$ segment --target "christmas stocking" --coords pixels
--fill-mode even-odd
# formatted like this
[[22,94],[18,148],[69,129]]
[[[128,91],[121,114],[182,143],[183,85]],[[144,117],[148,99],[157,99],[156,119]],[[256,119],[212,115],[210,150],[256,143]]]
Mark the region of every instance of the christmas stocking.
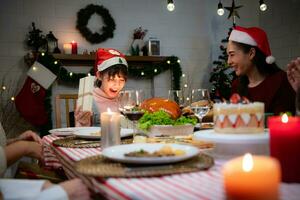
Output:
[[27,73],[28,77],[22,89],[16,97],[15,101],[17,110],[18,110],[23,118],[30,123],[35,126],[40,126],[46,124],[48,120],[48,118],[44,102],[45,102],[46,91],[50,86],[56,78],[56,75],[54,74],[43,65],[36,61],[31,67]]

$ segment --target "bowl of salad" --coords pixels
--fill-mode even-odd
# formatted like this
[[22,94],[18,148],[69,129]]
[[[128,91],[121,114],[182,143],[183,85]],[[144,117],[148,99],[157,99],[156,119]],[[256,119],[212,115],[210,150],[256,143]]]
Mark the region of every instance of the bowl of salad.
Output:
[[150,100],[148,100],[142,103],[142,107],[145,111],[144,115],[139,119],[138,124],[138,128],[148,135],[149,137],[162,136],[162,135],[167,136],[188,135],[193,133],[195,124],[198,122],[196,117],[185,116],[181,115],[179,105],[172,101],[161,98],[153,98]]

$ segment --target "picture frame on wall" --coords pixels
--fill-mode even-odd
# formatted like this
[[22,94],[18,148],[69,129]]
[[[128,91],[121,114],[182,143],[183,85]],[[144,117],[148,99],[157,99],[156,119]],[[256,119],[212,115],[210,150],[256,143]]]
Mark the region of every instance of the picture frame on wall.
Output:
[[160,41],[157,39],[152,39],[150,38],[148,42],[148,55],[151,56],[159,56],[160,54]]

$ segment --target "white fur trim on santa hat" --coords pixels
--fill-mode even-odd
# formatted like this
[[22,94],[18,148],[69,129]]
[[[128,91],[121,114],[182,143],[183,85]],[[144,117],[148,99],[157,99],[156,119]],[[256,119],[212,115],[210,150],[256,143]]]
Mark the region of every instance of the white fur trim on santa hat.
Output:
[[99,65],[97,65],[98,71],[102,71],[113,65],[120,64],[122,64],[126,66],[127,68],[128,66],[127,61],[122,57],[113,57],[104,61]]
[[271,56],[267,56],[266,59],[266,63],[271,64],[273,64],[275,61],[276,60],[275,57]]
[[38,83],[45,89],[48,89],[50,86],[55,80],[57,76],[48,69],[43,65],[40,63],[36,61],[35,61],[33,65],[31,67],[27,73],[27,75],[37,82]]
[[230,35],[229,40],[241,43],[250,45],[255,46],[257,46],[257,44],[255,40],[247,33],[242,31],[236,30],[232,30],[232,31]]

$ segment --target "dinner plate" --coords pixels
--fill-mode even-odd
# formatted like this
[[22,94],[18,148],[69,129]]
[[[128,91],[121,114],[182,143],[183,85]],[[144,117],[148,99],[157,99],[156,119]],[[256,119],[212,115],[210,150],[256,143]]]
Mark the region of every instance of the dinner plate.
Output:
[[[80,129],[73,132],[73,135],[75,135],[80,138],[91,139],[100,139],[101,137],[101,128],[99,127],[86,127],[86,129]],[[133,133],[133,129],[121,128],[120,136],[123,137],[131,136]]]
[[[142,143],[144,144],[136,143],[138,144],[132,143],[134,144],[119,145],[106,148],[101,152],[103,156],[112,160],[124,163],[139,164],[160,164],[173,163],[189,159],[199,154],[200,150],[197,148],[189,145],[173,144],[151,143]],[[152,153],[161,149],[161,148],[166,145],[171,146],[173,150],[182,150],[186,153],[185,154],[180,156],[174,156],[152,157],[130,157],[124,155],[127,153],[143,150],[147,151],[150,153]]]
[[91,129],[91,128],[94,129],[96,128],[99,129],[99,127],[66,127],[68,128],[63,128],[53,129],[49,130],[49,134],[50,133],[57,136],[67,136],[71,135],[76,131],[80,130]]

